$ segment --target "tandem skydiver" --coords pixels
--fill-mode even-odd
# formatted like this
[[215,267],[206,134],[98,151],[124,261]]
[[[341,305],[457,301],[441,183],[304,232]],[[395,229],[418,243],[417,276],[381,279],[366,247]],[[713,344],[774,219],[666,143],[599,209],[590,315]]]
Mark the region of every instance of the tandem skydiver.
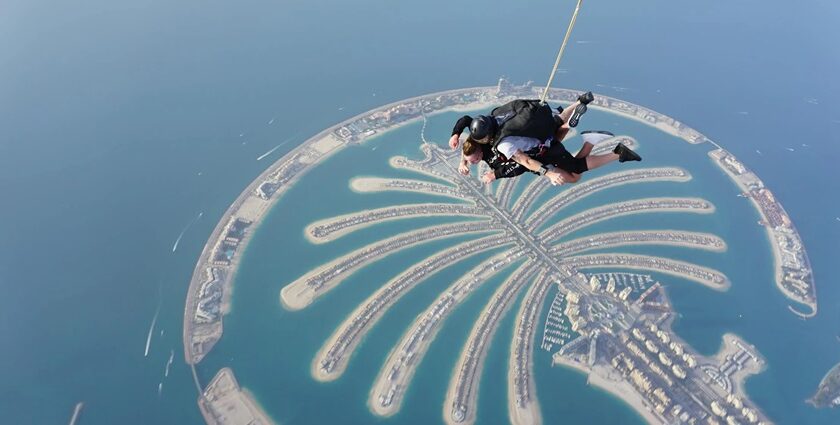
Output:
[[[493,174],[488,173],[481,177],[483,181],[490,182],[498,178],[513,177],[528,171],[547,177],[554,185],[577,182],[583,172],[597,168],[613,161],[640,161],[641,157],[620,142],[610,154],[589,156],[593,144],[612,136],[610,132],[583,132],[584,146],[576,156],[572,156],[561,143],[564,138],[586,110],[586,105],[595,99],[590,91],[578,97],[578,101],[556,114],[548,105],[535,100],[517,99],[494,109],[489,116],[481,115],[474,118],[465,116],[458,120],[453,130],[449,143],[452,148],[457,148],[460,135],[466,127],[470,127],[470,135],[464,143],[459,173],[469,174],[469,164],[474,164],[484,159],[494,170]],[[520,169],[508,163],[514,163],[524,168]],[[489,149],[476,145],[489,145]]]
[[[482,183],[490,183],[498,179],[516,177],[526,172],[533,172],[525,166],[513,160],[509,160],[490,145],[477,143],[468,137],[463,144],[461,161],[459,165],[459,172],[464,175],[470,175],[470,164],[476,164],[483,160],[492,169],[481,176]],[[586,131],[581,134],[584,142],[579,152],[573,156],[558,142],[552,142],[554,148],[548,150],[541,155],[535,155],[536,160],[554,167],[566,183],[573,183],[579,181],[580,173],[570,172],[566,169],[579,170],[586,165],[586,158],[596,143],[615,136],[611,133],[606,131]],[[545,175],[550,179],[552,174],[550,173]]]

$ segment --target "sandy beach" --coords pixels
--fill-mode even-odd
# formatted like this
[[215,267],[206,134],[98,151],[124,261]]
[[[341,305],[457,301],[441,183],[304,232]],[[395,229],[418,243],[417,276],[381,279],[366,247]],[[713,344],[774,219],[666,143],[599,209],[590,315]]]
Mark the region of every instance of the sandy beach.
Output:
[[642,398],[628,382],[622,380],[617,382],[609,379],[605,376],[609,373],[606,369],[601,372],[597,366],[588,376],[588,383],[593,386],[601,389],[620,399],[636,411],[649,425],[660,425],[662,422],[646,405]]
[[591,370],[583,364],[567,359],[556,353],[552,358],[552,365],[560,365],[571,368],[580,372],[587,376],[587,383],[601,389],[620,399],[636,411],[651,425],[659,425],[663,422],[656,417],[652,411],[648,409],[643,399],[630,384],[619,377],[615,379],[609,379],[610,373],[615,373],[607,367],[597,365]]

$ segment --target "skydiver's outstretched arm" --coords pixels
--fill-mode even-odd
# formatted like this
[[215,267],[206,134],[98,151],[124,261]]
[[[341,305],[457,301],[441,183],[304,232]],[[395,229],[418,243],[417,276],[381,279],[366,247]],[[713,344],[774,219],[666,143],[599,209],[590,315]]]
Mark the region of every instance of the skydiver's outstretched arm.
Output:
[[524,153],[520,150],[516,150],[516,151],[511,159],[520,164],[529,170],[533,172],[539,173],[544,165],[543,163],[531,157]]
[[[550,170],[543,175],[550,180],[553,185],[560,185],[567,182],[575,182],[579,179],[579,175],[577,178],[567,171],[553,166],[554,165],[549,165]],[[512,159],[529,170],[537,173],[541,172],[544,164],[537,160],[527,155],[520,150],[517,150]]]
[[522,165],[514,161],[507,161],[497,166],[490,171],[486,172],[482,177],[482,181],[485,183],[490,183],[498,179],[507,178],[514,178],[528,171],[530,171]]
[[472,118],[466,114],[458,120],[453,128],[451,136],[449,140],[449,145],[452,149],[456,149],[458,147],[460,135],[472,122]]

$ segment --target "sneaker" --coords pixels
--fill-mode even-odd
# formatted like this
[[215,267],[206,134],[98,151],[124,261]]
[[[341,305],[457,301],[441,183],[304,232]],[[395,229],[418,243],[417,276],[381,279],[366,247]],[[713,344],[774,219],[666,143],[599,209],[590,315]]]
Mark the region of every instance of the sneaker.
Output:
[[587,111],[587,107],[585,103],[580,103],[575,109],[572,115],[569,120],[569,127],[575,127],[578,125],[580,117]]
[[583,94],[581,94],[578,98],[578,102],[579,100],[581,104],[586,105],[593,101],[594,100],[594,96],[591,91],[589,91]]
[[620,143],[614,148],[613,152],[619,155],[619,162],[636,161],[640,161],[643,159],[632,150]]

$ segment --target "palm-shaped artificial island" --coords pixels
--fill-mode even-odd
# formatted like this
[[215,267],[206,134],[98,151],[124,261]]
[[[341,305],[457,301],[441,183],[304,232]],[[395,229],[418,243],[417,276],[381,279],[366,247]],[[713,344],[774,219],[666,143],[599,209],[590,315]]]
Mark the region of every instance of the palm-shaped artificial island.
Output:
[[[570,239],[563,236],[581,232],[593,224],[634,214],[665,213],[709,214],[715,209],[710,202],[696,198],[651,198],[617,202],[581,211],[546,227],[572,204],[598,192],[622,185],[661,181],[686,182],[691,176],[680,168],[641,168],[607,174],[559,192],[537,208],[534,203],[552,186],[544,179],[507,179],[491,193],[476,179],[456,173],[458,154],[427,143],[422,148],[425,158],[416,162],[400,156],[390,159],[393,167],[417,172],[419,179],[355,178],[350,185],[356,192],[409,191],[450,198],[456,202],[412,204],[367,210],[319,221],[307,227],[306,233],[314,243],[325,243],[373,223],[433,215],[453,215],[475,217],[470,221],[428,226],[379,240],[323,265],[284,287],[280,294],[284,307],[294,310],[306,308],[359,269],[407,247],[448,237],[469,235],[473,238],[419,261],[385,283],[342,322],[313,358],[312,370],[314,378],[324,381],[340,378],[359,343],[398,299],[448,266],[480,254],[487,258],[443,291],[437,299],[420,314],[391,351],[371,391],[369,403],[375,414],[386,416],[396,413],[417,367],[448,315],[460,305],[472,292],[498,274],[515,269],[487,303],[472,330],[456,366],[447,395],[444,417],[451,423],[474,422],[478,387],[484,357],[504,312],[526,287],[530,288],[522,304],[511,345],[509,384],[517,409],[511,412],[516,423],[539,423],[531,373],[532,343],[541,303],[549,287],[555,282],[581,306],[585,305],[608,314],[589,323],[577,308],[572,330],[581,336],[570,344],[580,345],[586,335],[602,333],[607,361],[621,353],[619,335],[649,322],[661,323],[663,308],[645,309],[644,297],[631,303],[629,287],[599,291],[601,284],[589,283],[578,275],[575,269],[612,268],[648,270],[683,277],[722,291],[729,285],[723,273],[698,265],[666,258],[615,252],[585,253],[592,250],[614,250],[623,246],[646,244],[673,245],[705,250],[724,251],[725,241],[712,234],[661,229],[604,233]],[[634,146],[635,140],[625,137],[603,141],[595,151],[611,149],[619,140]],[[519,198],[512,197],[518,183],[527,184]]]
[[[349,184],[358,194],[401,191],[430,195],[433,201],[365,210],[317,221],[306,227],[305,234],[312,244],[325,244],[376,223],[432,216],[462,218],[454,223],[434,224],[387,236],[327,262],[283,286],[279,299],[287,310],[318,309],[318,301],[358,270],[412,246],[457,237],[462,241],[413,264],[397,275],[383,277],[384,284],[346,316],[313,356],[310,371],[319,382],[339,379],[353,359],[355,350],[382,317],[403,296],[422,283],[437,279],[440,271],[475,256],[480,263],[454,281],[412,322],[390,351],[370,390],[368,404],[373,414],[387,416],[397,413],[419,365],[446,319],[477,289],[500,275],[505,279],[483,308],[462,347],[452,374],[442,412],[447,424],[476,422],[479,383],[488,349],[503,316],[520,299],[510,343],[507,377],[510,422],[518,424],[542,423],[533,376],[534,343],[539,323],[544,323],[542,348],[553,352],[554,363],[576,368],[588,374],[591,382],[623,398],[651,422],[757,423],[768,420],[748,399],[741,384],[747,375],[759,372],[765,364],[757,350],[733,335],[725,335],[723,349],[714,357],[700,356],[670,330],[674,315],[662,286],[644,273],[679,277],[723,292],[730,284],[724,273],[704,266],[671,258],[622,252],[621,248],[643,245],[678,246],[694,250],[725,252],[727,243],[714,234],[663,228],[593,233],[594,224],[646,214],[711,214],[715,206],[707,200],[691,197],[612,198],[608,203],[574,212],[572,206],[595,194],[622,186],[662,182],[683,183],[692,179],[687,171],[677,167],[634,168],[590,176],[586,181],[559,189],[540,178],[505,179],[490,187],[456,171],[459,154],[427,142],[421,130],[423,159],[390,158],[391,167],[414,173],[413,178],[356,177]],[[236,265],[235,250],[249,241],[248,229],[294,181],[294,175],[347,143],[357,142],[374,132],[352,125],[376,117],[376,113],[312,138],[310,150],[295,150],[257,179],[229,211],[229,219],[213,233],[218,242],[202,255],[193,280],[197,296],[187,300],[185,343],[189,363],[196,364],[221,336],[221,317],[227,309],[224,294]],[[227,408],[219,394],[240,394],[239,408],[260,412],[239,389],[229,369],[223,369],[204,391],[200,404],[208,421]],[[739,182],[738,177],[755,177],[724,150],[718,149],[710,155],[736,182],[743,183],[762,213],[759,193],[768,193],[759,180]],[[796,300],[816,303],[803,250],[797,276],[807,285]],[[655,116],[694,143],[711,141],[663,116]],[[638,142],[627,135],[601,141],[594,152],[609,150],[619,142],[632,146]],[[552,284],[557,294],[544,321],[539,316]],[[461,102],[474,106],[487,91],[478,90],[479,100],[459,92]],[[419,111],[425,127],[425,112],[436,105],[421,100]],[[796,285],[780,283],[780,289],[791,291]],[[560,90],[559,98],[573,97],[574,93]]]

